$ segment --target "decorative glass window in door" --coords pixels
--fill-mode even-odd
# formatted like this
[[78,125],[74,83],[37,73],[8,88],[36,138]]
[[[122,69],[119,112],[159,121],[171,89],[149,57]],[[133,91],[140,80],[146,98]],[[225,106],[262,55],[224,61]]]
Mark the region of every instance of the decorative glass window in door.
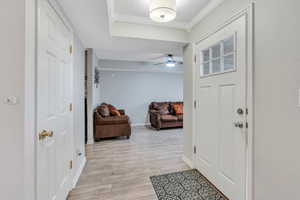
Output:
[[200,72],[202,77],[205,76],[213,75],[228,72],[234,71],[236,68],[236,48],[235,35],[232,36],[221,41],[206,49],[201,52],[201,68]]

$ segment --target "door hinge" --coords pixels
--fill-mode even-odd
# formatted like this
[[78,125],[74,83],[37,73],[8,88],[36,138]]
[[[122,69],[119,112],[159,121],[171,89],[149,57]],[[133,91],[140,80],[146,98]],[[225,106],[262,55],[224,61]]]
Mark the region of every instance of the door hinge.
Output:
[[248,130],[249,125],[248,122],[246,122],[245,126]]
[[194,100],[194,106],[195,110],[197,107],[197,102],[198,101]]
[[71,113],[73,110],[73,105],[72,102],[69,106],[69,109]]
[[248,115],[249,111],[248,112],[248,108],[246,108],[246,115]]
[[71,44],[69,49],[70,53],[71,55],[73,52],[73,46]]
[[197,152],[197,149],[195,145],[194,147],[194,154],[198,153]]
[[73,161],[71,159],[69,167],[71,169],[73,169]]
[[197,56],[195,54],[194,58],[194,62],[196,65],[197,61]]

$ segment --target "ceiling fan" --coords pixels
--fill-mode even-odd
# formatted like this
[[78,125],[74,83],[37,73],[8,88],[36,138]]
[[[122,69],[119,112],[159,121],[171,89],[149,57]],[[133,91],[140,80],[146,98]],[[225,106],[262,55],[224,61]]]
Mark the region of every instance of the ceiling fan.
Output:
[[166,61],[164,62],[159,63],[155,63],[155,65],[162,65],[164,64],[168,67],[174,67],[178,64],[182,65],[183,63],[184,62],[175,60],[172,54],[168,54],[166,57]]

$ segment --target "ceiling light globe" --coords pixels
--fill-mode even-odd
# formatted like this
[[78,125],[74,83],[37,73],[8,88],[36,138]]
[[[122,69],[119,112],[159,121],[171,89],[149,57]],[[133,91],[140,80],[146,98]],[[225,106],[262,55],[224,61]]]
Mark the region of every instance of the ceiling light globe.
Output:
[[150,7],[150,17],[153,21],[158,22],[169,22],[175,19],[176,17],[176,0],[151,0]]
[[166,63],[166,65],[167,67],[172,68],[176,66],[176,64],[174,63]]

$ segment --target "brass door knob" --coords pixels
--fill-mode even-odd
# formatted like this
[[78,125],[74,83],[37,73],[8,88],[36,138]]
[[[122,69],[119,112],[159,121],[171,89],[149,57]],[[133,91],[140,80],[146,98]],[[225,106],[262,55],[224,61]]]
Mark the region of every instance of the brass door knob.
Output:
[[42,140],[46,138],[47,137],[53,137],[54,133],[53,131],[48,131],[44,130],[40,133],[39,134],[39,140]]

